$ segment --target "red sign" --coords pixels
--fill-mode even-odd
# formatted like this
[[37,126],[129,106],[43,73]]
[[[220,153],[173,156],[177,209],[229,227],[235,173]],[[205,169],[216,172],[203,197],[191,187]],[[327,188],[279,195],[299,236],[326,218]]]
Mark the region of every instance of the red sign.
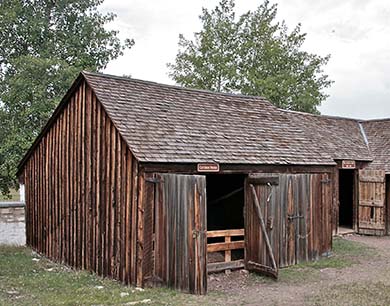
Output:
[[213,163],[201,163],[197,165],[197,171],[200,172],[219,172],[220,168],[219,169],[219,164]]
[[352,160],[343,160],[342,163],[342,169],[355,169],[356,167],[356,162]]

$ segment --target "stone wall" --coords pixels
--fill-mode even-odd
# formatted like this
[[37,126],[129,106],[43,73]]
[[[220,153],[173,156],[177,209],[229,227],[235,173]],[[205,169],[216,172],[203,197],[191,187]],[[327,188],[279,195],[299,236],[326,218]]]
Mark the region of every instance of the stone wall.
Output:
[[0,244],[6,244],[25,245],[25,211],[23,203],[17,203],[11,202],[9,203],[0,203]]
[[1,207],[0,205],[0,222],[7,223],[11,223],[24,222],[25,220],[25,211],[24,207]]

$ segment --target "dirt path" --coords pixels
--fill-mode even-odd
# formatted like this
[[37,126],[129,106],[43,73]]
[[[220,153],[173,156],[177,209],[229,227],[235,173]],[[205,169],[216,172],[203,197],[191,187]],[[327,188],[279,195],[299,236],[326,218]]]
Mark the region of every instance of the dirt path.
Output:
[[[209,293],[217,295],[223,293],[229,296],[228,300],[220,301],[216,300],[217,304],[226,305],[347,305],[390,305],[390,237],[378,237],[349,236],[344,239],[361,243],[363,251],[355,250],[356,254],[338,258],[341,264],[337,266],[338,262],[334,262],[335,267],[327,267],[315,269],[309,269],[305,267],[282,270],[280,279],[277,283],[239,270],[228,275],[222,274],[211,276],[209,280]],[[371,248],[368,252],[364,251],[367,247]],[[349,259],[354,263],[348,264]]]

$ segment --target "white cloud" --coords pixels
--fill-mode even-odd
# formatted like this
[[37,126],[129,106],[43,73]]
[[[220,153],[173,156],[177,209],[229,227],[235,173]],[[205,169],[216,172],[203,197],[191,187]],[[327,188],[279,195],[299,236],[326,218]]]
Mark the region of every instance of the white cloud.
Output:
[[[323,113],[335,115],[363,118],[390,117],[390,80],[388,76],[390,71],[390,45],[388,41],[390,34],[390,2],[386,0],[321,0],[317,1],[307,0],[280,0],[278,19],[285,19],[290,29],[298,23],[302,23],[302,30],[308,34],[304,49],[321,55],[332,54],[331,60],[325,70],[335,82],[329,91],[330,97],[320,109]],[[122,57],[109,64],[105,72],[121,75],[130,73],[133,77],[165,83],[173,83],[168,77],[166,64],[173,61],[177,51],[178,36],[181,32],[187,37],[191,37],[192,33],[200,29],[199,15],[202,7],[212,8],[217,5],[218,0],[172,0],[160,1],[132,0],[128,1],[118,0],[106,0],[102,6],[103,10],[116,13],[118,17],[110,27],[121,30],[121,37],[133,37],[136,42],[135,46]],[[238,14],[254,8],[262,2],[246,0],[236,0]]]

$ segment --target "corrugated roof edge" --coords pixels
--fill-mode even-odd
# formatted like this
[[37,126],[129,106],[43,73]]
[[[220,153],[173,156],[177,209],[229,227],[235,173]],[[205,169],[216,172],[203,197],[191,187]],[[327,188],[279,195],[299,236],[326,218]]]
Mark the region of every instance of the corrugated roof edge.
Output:
[[327,118],[332,119],[336,119],[354,121],[358,122],[361,121],[365,121],[365,120],[353,118],[344,117],[340,116],[324,115],[320,114],[316,114],[308,113],[300,111],[289,110],[281,109],[280,108],[278,109],[284,112],[299,114],[304,115],[316,117]]
[[371,119],[361,120],[362,123],[369,122],[381,122],[390,121],[390,118],[382,118],[378,119]]
[[368,119],[363,119],[347,117],[339,116],[328,115],[318,114],[306,113],[306,112],[290,110],[282,109],[278,109],[284,112],[293,113],[311,116],[327,118],[334,119],[347,120],[361,122],[369,122],[386,121],[390,121],[390,117],[388,118]]

